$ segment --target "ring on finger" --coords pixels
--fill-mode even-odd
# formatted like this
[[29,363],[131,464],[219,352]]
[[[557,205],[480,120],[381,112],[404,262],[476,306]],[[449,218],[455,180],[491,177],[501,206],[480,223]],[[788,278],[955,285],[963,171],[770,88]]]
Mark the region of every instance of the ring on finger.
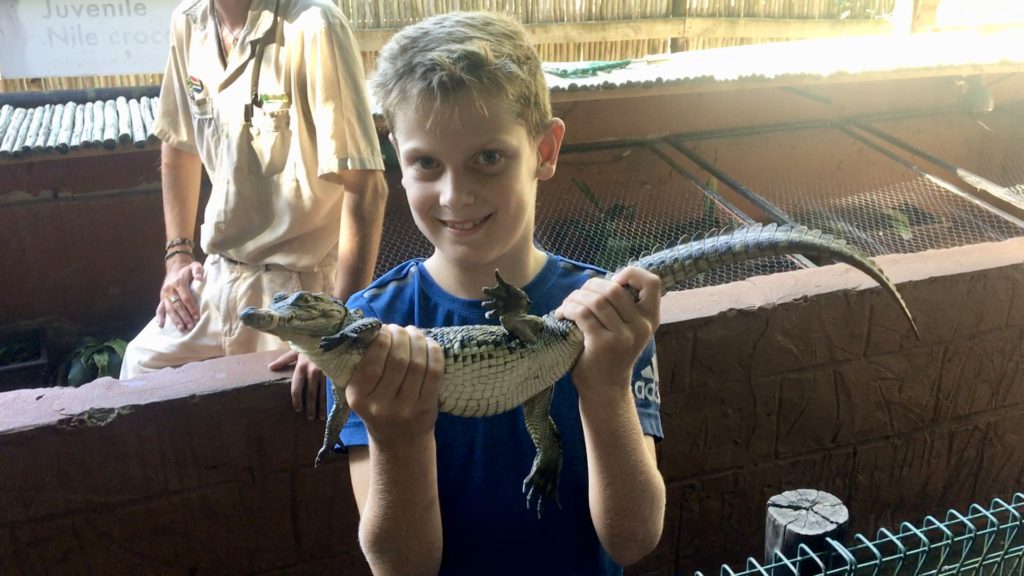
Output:
[[180,299],[180,298],[176,293],[169,298],[169,302],[172,304],[176,303],[181,300]]

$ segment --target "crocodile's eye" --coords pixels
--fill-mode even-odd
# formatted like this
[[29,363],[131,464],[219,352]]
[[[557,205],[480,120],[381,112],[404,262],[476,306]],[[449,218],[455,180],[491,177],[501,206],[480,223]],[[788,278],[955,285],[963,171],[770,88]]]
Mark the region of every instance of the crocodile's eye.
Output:
[[288,298],[288,294],[283,292],[279,292],[274,295],[272,299],[272,303],[276,304],[282,302]]

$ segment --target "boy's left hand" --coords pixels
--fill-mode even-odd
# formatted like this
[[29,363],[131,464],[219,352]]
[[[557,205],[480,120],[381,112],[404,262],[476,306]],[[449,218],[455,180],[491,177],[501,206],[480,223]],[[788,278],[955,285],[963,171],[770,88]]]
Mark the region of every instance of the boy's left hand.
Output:
[[661,282],[654,273],[635,267],[627,267],[614,275],[611,279],[597,278],[590,279],[580,288],[570,294],[555,312],[555,316],[574,321],[584,334],[584,349],[572,372],[575,385],[594,386],[603,383],[618,388],[631,377],[633,365],[659,325],[660,317]]

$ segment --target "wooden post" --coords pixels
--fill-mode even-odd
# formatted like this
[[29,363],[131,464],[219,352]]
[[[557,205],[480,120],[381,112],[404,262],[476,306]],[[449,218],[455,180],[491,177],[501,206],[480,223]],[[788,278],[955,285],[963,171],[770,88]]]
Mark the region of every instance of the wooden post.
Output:
[[159,118],[160,111],[159,110],[159,103],[160,99],[158,95],[157,97],[150,98],[150,104],[152,109],[151,111],[154,119]]
[[54,108],[50,126],[44,147],[45,152],[52,152],[56,147],[59,133],[66,105],[64,104],[57,104]]
[[912,32],[930,32],[936,28],[936,17],[939,5],[942,0],[915,0],[914,4],[912,24],[911,27]]
[[[686,15],[687,0],[673,0],[671,17],[681,19],[685,22]],[[670,40],[670,52],[678,52],[686,50],[686,38],[685,37],[675,37]],[[684,26],[684,36],[685,34],[685,24]]]
[[84,126],[84,111],[85,105],[77,105],[75,109],[71,135],[68,145],[68,148],[73,151],[79,149],[81,145],[81,137]]
[[118,141],[118,130],[119,120],[114,100],[107,100],[104,102],[103,117],[104,124],[102,134],[102,146],[107,149],[112,149],[116,148]]
[[148,97],[144,96],[139,99],[139,107],[145,134],[148,142],[155,142],[157,139],[153,133],[153,127],[154,121],[151,104]]
[[91,138],[93,146],[100,146],[104,144],[104,140],[103,136],[105,129],[105,101],[97,101],[93,103],[93,130]]
[[[825,541],[826,537],[841,542],[845,539],[849,515],[847,508],[838,498],[826,492],[810,489],[800,489],[782,493],[769,499],[766,518],[765,539],[765,563],[774,563],[776,551],[793,561],[798,555],[798,547],[803,544],[816,553],[830,550]],[[819,567],[813,561],[801,563],[799,569],[800,575],[821,573]]]
[[84,105],[82,133],[80,139],[80,143],[81,147],[86,148],[91,147],[93,143],[92,139],[94,115],[92,102],[88,102]]
[[13,115],[14,107],[6,103],[0,110],[0,140],[2,140],[6,134],[7,128]]
[[145,146],[147,141],[147,136],[142,117],[140,106],[138,100],[132,99],[128,103],[130,113],[132,142],[136,148],[141,148]]
[[64,154],[68,152],[74,128],[77,104],[69,101],[64,105],[64,109],[56,139],[56,148],[59,153]]
[[15,144],[22,125],[25,123],[25,119],[29,114],[29,110],[20,107],[15,109],[3,137],[2,141],[0,141],[0,158],[5,159],[13,155],[15,148]]
[[15,158],[19,158],[32,148],[25,145],[28,133],[31,127],[32,122],[36,119],[37,116],[41,118],[42,111],[38,107],[33,110],[29,110],[17,133],[13,147],[12,154]]
[[117,129],[118,141],[122,144],[128,144],[132,142],[131,123],[130,111],[127,99],[123,96],[118,96],[115,102],[117,117]]
[[36,107],[29,130],[26,136],[26,140],[22,148],[26,153],[30,150],[42,150],[47,136],[50,123],[52,119],[53,109],[53,105],[47,104],[43,106]]

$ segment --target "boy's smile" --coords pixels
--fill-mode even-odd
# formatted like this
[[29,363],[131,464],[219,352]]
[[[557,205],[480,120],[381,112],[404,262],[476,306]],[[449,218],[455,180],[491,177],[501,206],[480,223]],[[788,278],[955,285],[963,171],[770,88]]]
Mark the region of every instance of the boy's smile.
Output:
[[436,249],[426,263],[435,279],[457,278],[447,290],[467,297],[478,298],[480,287],[493,281],[494,270],[498,268],[509,282],[522,285],[529,281],[543,265],[547,255],[535,247],[533,240],[537,180],[552,177],[564,127],[560,120],[553,120],[550,128],[538,137],[531,137],[524,126],[514,118],[503,101],[495,98],[473,99],[468,92],[455,97],[451,103],[434,109],[431,103],[397,114],[392,136],[403,172],[403,181],[412,214],[419,228]]
[[448,220],[443,222],[453,233],[457,234],[461,232],[468,232],[472,231],[480,226],[490,218],[486,217],[480,219],[468,221],[458,221]]

